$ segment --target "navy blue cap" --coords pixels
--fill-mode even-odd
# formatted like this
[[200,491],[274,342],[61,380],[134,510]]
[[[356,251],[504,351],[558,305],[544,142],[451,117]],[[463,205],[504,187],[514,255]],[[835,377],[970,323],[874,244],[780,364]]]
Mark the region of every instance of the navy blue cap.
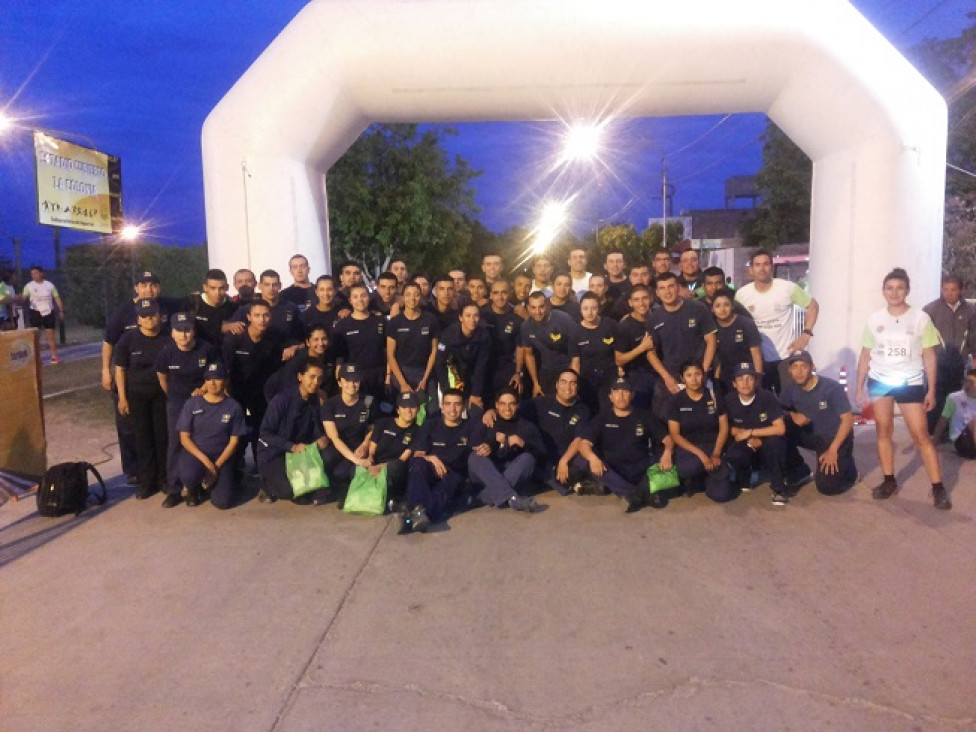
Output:
[[160,284],[160,281],[157,275],[150,271],[144,271],[136,275],[135,279],[135,283],[147,283]]
[[613,382],[611,386],[611,390],[625,390],[633,392],[633,387],[628,378],[620,377]]
[[172,330],[189,332],[194,330],[194,321],[188,313],[180,312],[172,315],[170,319],[170,325]]
[[419,408],[420,402],[418,396],[415,392],[405,391],[400,393],[397,399],[397,406],[402,406],[406,407]]
[[219,361],[208,364],[205,374],[205,379],[209,380],[212,379],[220,379],[222,380],[227,378],[227,370],[225,365]]
[[155,299],[141,299],[136,304],[136,311],[137,317],[151,317],[159,314],[159,306]]
[[362,371],[355,364],[347,363],[342,366],[340,373],[340,377],[349,381],[353,381],[360,382],[362,379]]
[[787,364],[790,365],[797,362],[802,362],[812,366],[813,364],[813,359],[809,352],[805,350],[801,350],[793,353],[787,358]]
[[756,376],[756,372],[752,363],[746,362],[737,363],[733,370],[733,379],[741,375],[748,374]]

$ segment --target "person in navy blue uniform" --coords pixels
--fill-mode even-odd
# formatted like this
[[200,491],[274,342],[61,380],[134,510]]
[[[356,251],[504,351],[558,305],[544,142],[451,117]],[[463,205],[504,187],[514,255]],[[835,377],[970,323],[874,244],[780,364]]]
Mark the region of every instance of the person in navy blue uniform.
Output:
[[315,285],[315,302],[301,314],[301,321],[306,338],[314,325],[324,326],[331,342],[335,325],[339,319],[348,315],[351,311],[341,309],[338,304],[336,294],[336,286],[333,277],[329,275],[324,275],[317,278]]
[[537,463],[536,478],[562,495],[567,495],[572,492],[572,486],[584,476],[586,466],[585,461],[575,460],[579,452],[580,436],[583,429],[590,421],[591,413],[587,406],[578,398],[579,376],[574,370],[566,369],[557,378],[554,394],[534,398],[522,407],[524,416],[537,426],[542,437],[545,456]]
[[296,498],[287,475],[285,455],[289,452],[297,453],[307,449],[323,449],[327,443],[320,419],[318,393],[323,374],[322,366],[308,360],[299,371],[296,385],[276,396],[268,406],[261,424],[257,445],[257,464],[264,485],[257,496],[260,502],[273,502],[279,499],[290,499],[297,503],[305,504],[312,503],[315,497],[310,493]]
[[[716,502],[724,502],[734,499],[738,493],[729,479],[729,467],[722,456],[729,433],[728,419],[724,405],[705,384],[705,374],[701,361],[690,359],[680,366],[680,375],[684,388],[671,399],[668,421],[669,434],[674,445],[674,460],[682,486],[687,496],[703,490],[707,497]],[[666,492],[656,492],[651,499],[661,508],[666,499]]]
[[171,314],[182,309],[178,301],[172,298],[160,297],[161,287],[159,278],[150,270],[136,274],[133,285],[134,297],[114,309],[108,316],[104,332],[101,353],[102,385],[105,390],[110,392],[116,406],[115,419],[123,471],[131,485],[138,482],[138,460],[136,455],[134,431],[131,418],[117,409],[118,391],[114,377],[115,373],[114,352],[119,340],[126,331],[138,329],[136,305],[140,300],[149,299],[155,300],[160,309],[161,316],[165,322]]
[[[360,368],[354,363],[348,363],[341,366],[339,382],[340,390],[339,394],[325,401],[320,407],[320,418],[328,442],[323,451],[323,460],[326,471],[332,483],[331,490],[338,496],[353,478],[356,467],[370,467],[369,445],[376,409],[376,402],[372,396],[363,392],[361,386],[363,378]],[[316,496],[317,501],[324,502],[326,493]],[[358,291],[353,287],[352,293],[354,300]]]
[[656,278],[655,293],[662,306],[651,312],[647,319],[647,328],[653,339],[653,348],[648,354],[648,359],[660,378],[656,385],[652,400],[652,412],[654,416],[664,420],[668,419],[670,398],[679,392],[680,366],[689,359],[699,359],[707,373],[713,364],[716,345],[716,326],[710,310],[699,302],[682,298],[679,292],[679,280],[673,272],[665,272]]
[[[562,370],[569,368],[579,372],[579,356],[577,342],[578,324],[564,312],[552,311],[547,295],[537,290],[528,296],[528,312],[530,317],[521,326],[519,344],[523,351],[524,361],[533,385],[532,396],[553,393],[556,379]],[[537,364],[536,353],[539,359]]]
[[487,329],[480,324],[480,310],[475,303],[466,303],[460,310],[458,320],[441,332],[440,341],[438,345],[435,366],[438,381],[442,394],[450,389],[459,389],[466,398],[467,406],[483,409],[487,383],[487,369],[490,357],[491,339]]
[[733,291],[726,289],[716,291],[710,305],[717,324],[716,341],[716,382],[722,386],[720,396],[728,395],[734,392],[733,373],[739,363],[750,362],[756,374],[762,377],[763,361],[761,349],[762,337],[751,316],[742,316],[734,310],[735,300]]
[[400,516],[400,533],[425,532],[431,523],[447,519],[450,503],[466,481],[468,456],[473,452],[484,457],[490,455],[490,448],[486,443],[484,426],[480,419],[463,418],[464,395],[456,389],[449,389],[442,395],[441,414],[425,422],[416,440],[414,457],[409,461],[407,487],[407,509]]
[[661,465],[666,469],[671,467],[672,453],[670,439],[658,430],[658,424],[647,411],[635,408],[633,404],[633,387],[626,378],[618,378],[611,387],[610,397],[612,408],[597,414],[583,430],[580,441],[577,462],[583,463],[595,482],[588,480],[581,483],[578,493],[602,493],[605,488],[626,501],[628,514],[637,511],[649,501],[647,470],[654,461],[652,449],[656,440],[661,446]]
[[227,369],[220,361],[209,364],[206,370],[201,394],[189,398],[184,405],[176,424],[181,447],[176,460],[178,482],[187,488],[186,505],[191,506],[199,505],[206,490],[210,491],[211,503],[218,509],[228,509],[236,503],[238,487],[231,462],[237,449],[238,441],[247,434],[243,408],[226,394]]
[[497,278],[491,285],[489,296],[490,302],[488,306],[481,308],[481,321],[487,329],[491,340],[491,344],[487,369],[491,398],[507,386],[511,386],[521,392],[522,388],[523,354],[518,345],[520,330],[523,319],[516,313],[510,302],[510,285],[505,281]]
[[640,409],[649,409],[651,405],[651,398],[657,378],[648,356],[653,347],[653,340],[647,329],[646,321],[651,305],[651,294],[647,286],[639,284],[631,287],[624,301],[629,305],[630,312],[619,321],[614,342],[616,365],[624,370],[624,374],[634,388],[634,406]]
[[196,337],[194,319],[189,313],[181,312],[172,315],[170,319],[171,341],[164,346],[155,363],[158,381],[166,396],[166,411],[167,423],[166,498],[163,503],[163,507],[170,508],[180,503],[182,486],[179,481],[176,460],[181,447],[177,425],[184,404],[203,384],[207,365],[219,359],[219,351],[211,344]]
[[402,296],[403,308],[401,313],[391,318],[387,325],[386,334],[387,364],[391,375],[391,384],[397,392],[416,392],[436,407],[436,391],[437,383],[434,373],[440,330],[438,322],[434,315],[422,308],[422,294],[420,286],[413,281],[404,285]]
[[206,273],[201,292],[188,298],[187,307],[195,323],[197,338],[217,347],[221,345],[223,334],[231,330],[242,331],[245,325],[232,320],[238,306],[227,296],[228,284],[225,273],[219,269],[211,269]]
[[250,432],[248,440],[240,441],[236,470],[243,471],[247,443],[254,443],[268,404],[264,394],[265,383],[281,365],[283,350],[281,344],[269,330],[270,309],[267,303],[259,298],[248,303],[247,327],[241,334],[227,333],[222,344],[222,360],[228,369],[230,394],[245,408],[246,419]]
[[578,332],[577,347],[580,355],[581,397],[591,412],[596,412],[603,408],[609,407],[609,394],[610,386],[619,376],[616,361],[616,342],[617,324],[612,319],[601,316],[599,298],[594,294],[589,292],[583,295],[580,304],[582,318]]
[[376,288],[371,294],[369,300],[369,311],[389,319],[392,315],[396,315],[400,307],[397,296],[397,288],[398,284],[397,277],[391,272],[387,271],[380,274],[376,282]]
[[[269,313],[268,330],[272,337],[282,345],[284,361],[290,358],[302,343],[304,336],[299,309],[294,303],[284,300],[280,297],[281,287],[280,277],[275,270],[266,270],[261,273],[258,283],[258,296],[268,305]],[[233,318],[242,324],[248,322],[249,304],[239,307]]]
[[163,333],[159,307],[155,300],[145,299],[138,302],[136,308],[138,328],[126,331],[120,339],[115,350],[116,380],[119,395],[117,408],[120,413],[131,416],[135,440],[139,487],[135,498],[144,499],[165,488],[167,444],[166,399],[156,373],[155,364],[169,338]]
[[357,284],[349,288],[349,299],[352,309],[352,314],[338,321],[334,329],[335,345],[338,363],[351,364],[357,366],[357,374],[362,384],[362,391],[378,402],[384,397],[388,378],[388,372],[386,358],[386,332],[387,322],[385,317],[369,312],[369,293],[365,285]]
[[282,300],[294,304],[301,314],[314,305],[316,299],[314,287],[309,279],[310,268],[307,258],[300,254],[295,254],[289,260],[289,270],[293,280],[293,284],[281,290],[280,295]]
[[502,390],[496,398],[493,425],[487,432],[486,441],[491,450],[488,457],[472,452],[468,458],[468,473],[473,484],[481,490],[476,497],[483,503],[497,507],[507,506],[517,511],[535,512],[540,509],[534,498],[526,494],[528,483],[534,472],[538,461],[545,458],[545,450],[539,430],[530,422],[518,415],[518,393],[509,387]]
[[416,438],[420,428],[416,422],[420,401],[416,393],[409,391],[401,391],[396,400],[397,415],[383,418],[377,421],[369,437],[368,453],[371,471],[385,465],[387,469],[387,497],[392,506],[400,506],[399,510],[403,510],[402,502],[405,495],[408,461],[413,454]]
[[783,506],[809,476],[811,471],[798,452],[800,447],[814,451],[817,462],[815,484],[819,492],[825,495],[838,495],[850,489],[857,480],[858,474],[853,455],[853,416],[849,399],[843,388],[834,380],[815,374],[813,359],[807,351],[800,351],[790,355],[786,360],[792,383],[785,384],[779,400],[786,413],[787,443],[786,467],[788,484],[785,493],[773,495],[773,503]]
[[783,410],[774,394],[769,391],[757,388],[758,374],[750,360],[736,365],[732,372],[734,392],[728,395],[725,401],[730,427],[731,441],[726,450],[726,459],[734,470],[737,487],[741,490],[749,490],[752,471],[759,469],[768,477],[773,495],[784,493],[785,483],[786,430]]
[[572,286],[573,281],[571,275],[564,273],[560,273],[555,276],[552,283],[552,294],[550,298],[550,306],[553,311],[559,311],[568,315],[573,321],[578,323],[581,318],[580,306]]
[[295,384],[298,372],[305,361],[312,360],[322,366],[325,371],[321,387],[323,392],[328,396],[336,394],[338,390],[334,374],[334,362],[329,362],[330,345],[325,326],[316,324],[309,330],[304,347],[298,350],[292,358],[282,364],[265,382],[264,391],[265,397],[269,403],[279,393]]

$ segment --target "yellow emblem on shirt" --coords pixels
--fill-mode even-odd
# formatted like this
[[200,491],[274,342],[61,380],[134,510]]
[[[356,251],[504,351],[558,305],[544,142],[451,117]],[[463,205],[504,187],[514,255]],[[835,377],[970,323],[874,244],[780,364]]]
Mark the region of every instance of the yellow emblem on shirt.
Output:
[[559,341],[562,337],[562,334],[558,333],[551,333],[550,336],[551,340],[555,341]]

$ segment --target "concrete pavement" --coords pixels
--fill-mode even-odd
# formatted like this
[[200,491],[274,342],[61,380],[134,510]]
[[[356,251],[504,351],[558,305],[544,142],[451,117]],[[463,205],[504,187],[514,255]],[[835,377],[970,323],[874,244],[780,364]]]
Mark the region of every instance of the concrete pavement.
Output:
[[[905,454],[909,439],[901,426],[896,434],[902,491],[888,502],[873,501],[868,487],[879,479],[870,426],[857,431],[857,461],[867,479],[846,496],[826,499],[809,486],[786,507],[772,507],[766,485],[722,507],[700,495],[628,516],[613,498],[541,496],[549,510],[534,516],[487,508],[466,512],[428,535],[397,537],[395,519],[350,516],[328,507],[248,502],[224,514],[210,507],[161,509],[161,497],[139,502],[113,478],[110,503],[76,518],[40,519],[30,499],[0,508],[0,719],[4,730],[86,730],[625,729],[972,729],[976,724],[976,623],[975,463],[963,465],[945,449],[940,450],[955,506],[949,513],[934,510],[918,459]],[[117,476],[118,460],[103,465],[103,475]]]

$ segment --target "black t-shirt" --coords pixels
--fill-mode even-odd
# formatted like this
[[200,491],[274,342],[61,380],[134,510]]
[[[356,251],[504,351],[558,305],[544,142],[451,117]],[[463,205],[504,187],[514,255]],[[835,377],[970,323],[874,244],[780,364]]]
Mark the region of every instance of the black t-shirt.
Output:
[[721,378],[723,382],[731,383],[733,379],[734,367],[740,363],[753,363],[750,348],[761,346],[761,336],[752,318],[736,317],[732,323],[726,326],[718,325],[716,335],[717,341],[716,358],[721,367]]
[[539,429],[549,459],[555,462],[559,460],[576,437],[580,436],[583,427],[589,422],[590,414],[588,407],[579,400],[567,406],[560,403],[554,395],[539,396],[524,405],[522,409],[525,417],[536,424]]
[[343,400],[342,395],[338,394],[324,402],[320,409],[321,422],[334,422],[339,435],[347,447],[354,450],[362,443],[372,423],[373,411],[373,401],[371,397],[360,395],[357,401],[351,405],[347,405]]
[[601,318],[596,328],[591,329],[581,324],[578,330],[577,343],[581,361],[581,370],[585,373],[595,371],[605,374],[616,374],[615,355],[616,350],[615,343],[618,324],[609,318]]
[[439,416],[425,422],[417,436],[415,450],[438,457],[448,468],[456,472],[466,473],[467,459],[473,448],[485,442],[485,428],[480,419],[463,419],[458,426],[452,427],[444,424],[443,417]]
[[573,321],[580,322],[582,317],[579,303],[575,300],[571,299],[567,299],[565,303],[558,305],[554,303],[550,303],[553,310],[562,312],[571,317]]
[[481,310],[481,321],[488,330],[491,340],[491,345],[489,359],[489,374],[494,374],[496,370],[501,370],[506,376],[511,374],[516,363],[516,353],[521,325],[524,321],[511,307],[503,314],[495,313],[490,305]]
[[238,305],[226,297],[222,303],[215,306],[208,303],[202,295],[191,296],[188,306],[189,311],[193,314],[197,337],[215,346],[220,346],[223,334],[221,330],[223,323],[232,319],[237,309]]
[[[285,346],[294,345],[302,342],[304,336],[300,318],[300,312],[295,304],[279,297],[275,305],[269,307],[270,320],[267,331]],[[233,319],[248,324],[247,315],[251,306],[247,304],[239,307]]]
[[764,389],[757,389],[753,399],[749,404],[743,404],[738,393],[732,393],[727,396],[725,403],[731,427],[743,429],[760,429],[768,427],[777,419],[784,417],[784,412],[775,395],[771,392]]
[[376,464],[383,463],[398,459],[406,449],[412,450],[420,427],[414,422],[404,428],[399,426],[394,417],[387,417],[378,421],[375,425],[371,440],[376,443],[377,447],[373,459]]
[[532,318],[525,320],[521,326],[519,345],[523,347],[531,347],[541,360],[540,370],[553,371],[568,368],[571,364],[572,359],[579,355],[577,334],[580,327],[567,314],[553,309],[545,321],[539,322]]
[[668,419],[679,424],[681,436],[693,444],[709,451],[713,448],[719,433],[719,419],[725,412],[724,404],[715,398],[711,391],[705,391],[698,401],[691,399],[686,390],[681,390],[671,398]]
[[375,291],[370,294],[368,307],[369,311],[380,315],[384,317],[389,318],[391,308],[395,301],[395,298],[388,303],[384,302],[377,291]]
[[279,342],[270,332],[266,332],[260,341],[253,342],[247,328],[240,334],[226,333],[222,345],[222,359],[227,368],[232,394],[242,405],[253,413],[263,411],[267,403],[264,397],[264,387],[267,380],[281,365],[282,348]]
[[115,363],[125,370],[126,394],[150,395],[161,389],[157,378],[155,364],[165,345],[172,342],[168,335],[158,334],[154,336],[146,336],[138,328],[124,332],[116,346]]
[[156,371],[167,376],[168,401],[174,403],[182,402],[189,398],[194,390],[203,385],[207,365],[220,359],[220,355],[216,347],[206,341],[198,339],[190,351],[182,351],[172,340],[163,347],[155,364]]
[[680,365],[685,361],[693,358],[702,359],[705,351],[704,335],[716,332],[716,326],[711,312],[699,302],[691,300],[682,300],[680,307],[672,312],[663,307],[651,312],[648,317],[647,327],[654,340],[654,346],[658,356],[669,373],[677,379],[679,375]]
[[300,313],[303,313],[317,302],[317,298],[314,285],[307,287],[300,287],[295,284],[293,284],[280,291],[279,298],[284,301],[289,302],[295,305]]
[[339,308],[333,303],[332,309],[325,311],[321,311],[315,306],[310,307],[301,313],[301,322],[305,336],[307,337],[313,327],[319,325],[324,326],[331,343],[334,338],[334,327],[338,320]]
[[425,369],[430,358],[433,340],[440,337],[440,331],[437,319],[429,312],[421,311],[420,316],[411,320],[404,314],[400,314],[390,319],[387,325],[387,338],[395,341],[396,345],[395,353],[397,362],[401,368],[406,367],[414,369]]
[[432,301],[429,311],[438,321],[439,330],[442,332],[452,325],[459,322],[459,310],[453,307],[443,312],[439,310],[436,301]]
[[386,364],[386,319],[371,313],[366,319],[357,319],[350,315],[338,321],[334,330],[337,356],[347,363],[352,363],[364,370],[370,370],[384,368]]
[[581,436],[592,444],[594,450],[604,463],[630,482],[636,482],[646,470],[650,462],[653,420],[649,412],[639,409],[633,409],[628,415],[621,417],[612,409],[608,409],[594,417],[583,430]]
[[[622,319],[618,324],[614,342],[614,349],[620,353],[628,353],[638,346],[648,332],[647,325],[629,316]],[[648,360],[646,352],[631,360],[624,368],[627,375],[636,372],[653,373],[653,369]]]
[[781,404],[785,410],[799,412],[811,420],[811,428],[815,434],[828,441],[833,440],[840,426],[841,415],[852,411],[848,397],[843,388],[834,380],[821,376],[811,391],[805,391],[792,380],[784,386],[780,399]]

